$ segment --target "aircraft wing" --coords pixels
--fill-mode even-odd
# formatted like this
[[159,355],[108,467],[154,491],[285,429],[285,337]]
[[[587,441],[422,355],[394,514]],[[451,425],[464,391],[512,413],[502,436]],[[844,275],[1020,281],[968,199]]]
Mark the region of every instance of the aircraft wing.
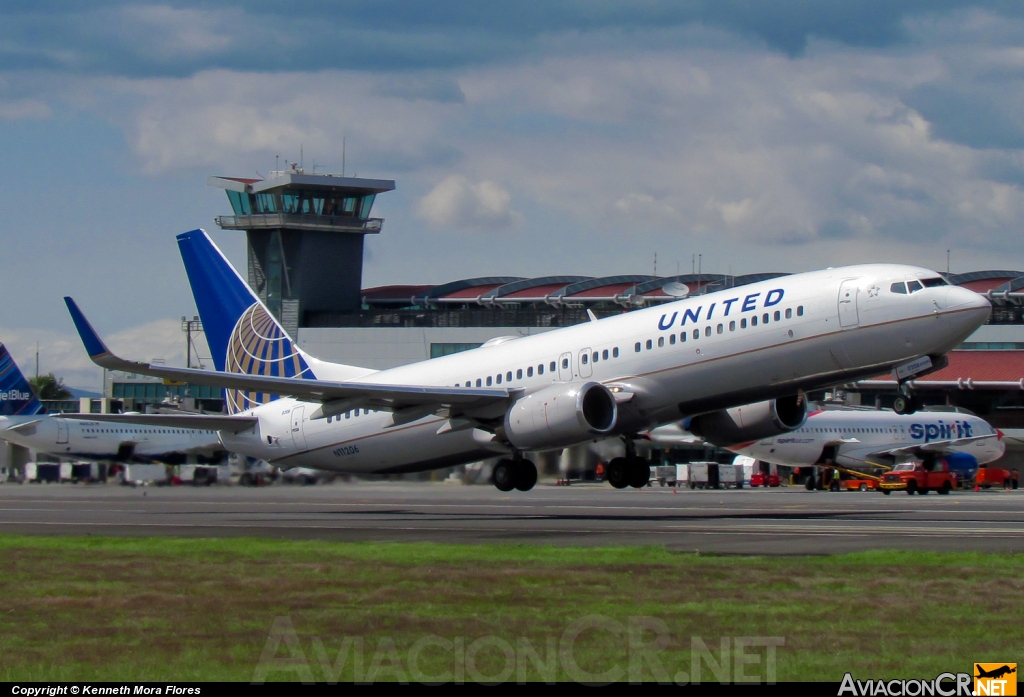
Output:
[[259,422],[257,417],[196,414],[99,414],[76,414],[69,413],[61,415],[62,418],[94,422],[127,423],[148,426],[204,430],[226,431],[236,433],[250,429]]
[[992,434],[985,434],[966,438],[950,439],[920,444],[914,444],[906,446],[876,451],[866,457],[886,457],[915,456],[922,457],[926,455],[943,454],[951,453],[953,447],[958,447],[989,438],[996,437]]
[[360,406],[397,410],[409,407],[430,407],[434,409],[456,407],[460,412],[504,401],[519,391],[502,388],[474,388],[380,384],[353,382],[337,382],[296,378],[251,375],[193,369],[173,368],[122,359],[111,352],[70,297],[64,299],[91,360],[104,368],[158,377],[175,381],[238,390],[287,396],[306,401],[336,404],[329,413],[338,413]]

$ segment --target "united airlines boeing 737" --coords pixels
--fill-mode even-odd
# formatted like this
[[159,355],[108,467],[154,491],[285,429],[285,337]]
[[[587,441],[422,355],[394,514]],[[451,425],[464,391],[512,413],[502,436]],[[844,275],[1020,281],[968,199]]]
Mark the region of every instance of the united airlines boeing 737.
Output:
[[0,439],[36,451],[62,457],[121,462],[137,461],[146,462],[153,461],[174,464],[186,462],[189,456],[218,460],[225,453],[216,431],[208,428],[189,427],[163,422],[140,425],[115,418],[101,422],[91,415],[77,415],[73,418],[63,415],[48,415],[4,345],[0,343]]
[[[395,473],[433,469],[508,454],[494,469],[494,482],[500,490],[529,490],[537,480],[536,468],[522,453],[561,448],[598,438],[623,436],[628,454],[609,463],[608,478],[615,487],[645,485],[650,467],[631,447],[638,432],[697,414],[710,421],[727,420],[750,440],[800,428],[807,417],[803,390],[817,389],[899,368],[904,380],[929,367],[986,321],[991,306],[983,296],[948,284],[938,273],[917,267],[891,264],[860,265],[799,274],[708,294],[527,337],[494,340],[474,350],[381,371],[323,362],[299,349],[201,229],[177,237],[217,371],[178,369],[124,360],[111,353],[70,298],[66,302],[92,361],[107,368],[225,388],[228,416],[135,416],[139,423],[168,423],[219,430],[225,448],[285,467],[302,466],[352,473]],[[737,425],[726,409],[769,399],[748,409],[756,418]]]

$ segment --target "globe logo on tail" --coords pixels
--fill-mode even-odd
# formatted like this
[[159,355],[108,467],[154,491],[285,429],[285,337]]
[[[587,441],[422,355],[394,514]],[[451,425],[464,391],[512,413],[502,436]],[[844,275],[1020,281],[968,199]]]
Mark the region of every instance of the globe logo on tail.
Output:
[[[288,337],[274,319],[260,303],[254,303],[239,317],[228,341],[225,364],[227,372],[263,376],[313,378],[311,371]],[[228,414],[241,412],[277,399],[278,395],[267,393],[225,389],[225,396]]]

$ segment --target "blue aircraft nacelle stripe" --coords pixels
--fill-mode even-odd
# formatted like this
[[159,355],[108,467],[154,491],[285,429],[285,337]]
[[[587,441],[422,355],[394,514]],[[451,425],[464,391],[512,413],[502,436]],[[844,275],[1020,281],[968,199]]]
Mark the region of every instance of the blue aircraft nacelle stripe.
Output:
[[71,297],[66,296],[64,299],[77,330],[90,357],[98,356],[108,352],[108,350],[99,336]]
[[211,243],[201,228],[177,235],[179,248],[216,369],[220,371],[225,370],[225,359],[231,334],[239,318],[258,300],[246,284]]

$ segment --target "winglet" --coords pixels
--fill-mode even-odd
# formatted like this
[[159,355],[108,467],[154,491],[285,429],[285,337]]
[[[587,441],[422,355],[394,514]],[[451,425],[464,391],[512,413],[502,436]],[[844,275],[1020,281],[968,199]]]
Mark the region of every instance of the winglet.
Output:
[[65,295],[64,299],[77,330],[90,358],[95,359],[103,356],[112,354],[71,297]]

